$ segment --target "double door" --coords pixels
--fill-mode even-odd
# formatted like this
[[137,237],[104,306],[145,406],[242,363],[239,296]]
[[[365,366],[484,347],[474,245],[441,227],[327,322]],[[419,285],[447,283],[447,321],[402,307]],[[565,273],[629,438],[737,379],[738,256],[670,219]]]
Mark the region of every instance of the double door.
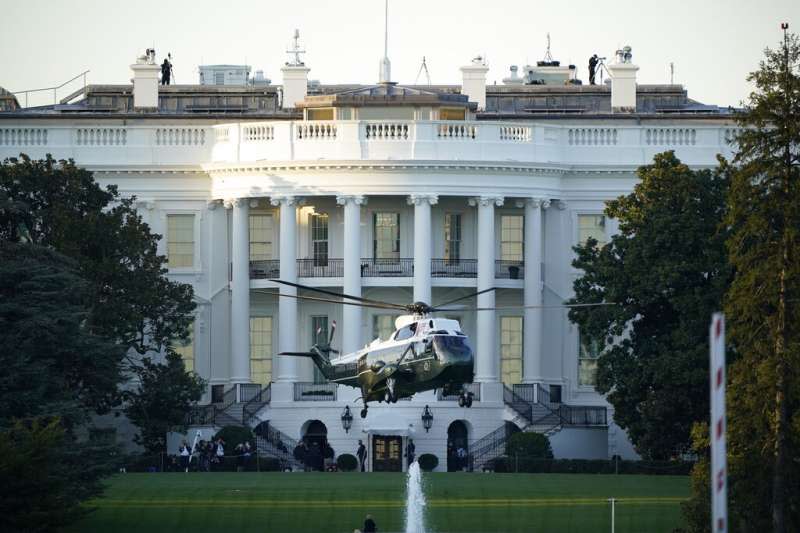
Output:
[[373,455],[372,470],[376,472],[403,472],[402,436],[390,436],[374,435],[372,439]]

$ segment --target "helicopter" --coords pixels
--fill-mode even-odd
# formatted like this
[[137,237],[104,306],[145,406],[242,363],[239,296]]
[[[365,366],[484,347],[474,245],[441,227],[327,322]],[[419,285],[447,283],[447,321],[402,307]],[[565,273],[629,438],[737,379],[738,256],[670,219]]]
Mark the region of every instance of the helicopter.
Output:
[[[334,320],[327,342],[315,344],[306,352],[281,352],[277,355],[310,358],[326,379],[332,382],[361,389],[363,407],[360,413],[362,419],[367,417],[368,403],[375,401],[391,404],[420,392],[441,388],[446,395],[458,394],[458,406],[470,408],[474,398],[465,385],[472,383],[474,378],[474,352],[458,320],[434,317],[434,313],[448,311],[464,311],[464,307],[448,308],[447,306],[497,289],[492,287],[434,306],[421,302],[402,304],[383,302],[276,279],[271,279],[276,283],[323,294],[341,300],[312,296],[268,293],[283,297],[406,312],[395,320],[395,330],[387,340],[376,339],[360,350],[342,355],[332,347],[337,325]],[[499,309],[518,309],[526,306],[508,306],[495,308],[470,308],[476,311]],[[548,307],[572,307],[598,304],[577,304],[554,306],[527,306],[539,308]],[[341,355],[331,360],[331,354]]]

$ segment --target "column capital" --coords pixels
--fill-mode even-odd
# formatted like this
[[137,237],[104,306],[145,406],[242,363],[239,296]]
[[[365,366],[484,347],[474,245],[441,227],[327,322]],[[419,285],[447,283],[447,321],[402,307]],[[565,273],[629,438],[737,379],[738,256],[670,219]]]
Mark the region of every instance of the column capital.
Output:
[[293,195],[278,195],[270,197],[270,204],[273,206],[278,206],[282,204],[289,206],[299,206],[304,204],[305,202],[303,198]]
[[517,200],[516,205],[519,209],[528,206],[532,206],[535,210],[540,208],[543,210],[547,209],[550,205],[550,200],[545,198],[537,197],[533,197],[529,198],[526,198],[522,200]]
[[352,201],[355,205],[359,205],[359,206],[367,204],[367,197],[363,195],[336,195],[336,204],[342,206],[346,205],[348,201]]
[[231,209],[235,207],[242,207],[246,206],[249,198],[228,198],[223,201],[223,204],[226,209]]
[[487,206],[493,204],[497,207],[502,207],[504,204],[504,197],[501,196],[483,195],[482,196],[469,198],[468,204],[473,207],[478,205],[483,206]]
[[214,199],[207,201],[207,209],[211,211],[215,210],[222,202],[221,200]]
[[137,210],[142,210],[152,211],[155,207],[155,201],[151,199],[136,199],[135,206]]
[[438,195],[434,194],[410,194],[407,198],[407,205],[421,205],[425,202],[427,202],[432,206],[438,204]]
[[567,207],[567,203],[563,200],[554,200],[554,205],[560,210],[564,211]]

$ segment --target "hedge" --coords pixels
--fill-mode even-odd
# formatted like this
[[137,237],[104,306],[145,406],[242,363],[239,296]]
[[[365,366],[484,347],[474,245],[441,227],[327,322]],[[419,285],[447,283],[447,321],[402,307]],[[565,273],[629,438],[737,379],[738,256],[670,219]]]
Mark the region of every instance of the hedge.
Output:
[[496,472],[547,473],[615,474],[650,475],[689,475],[694,463],[690,462],[668,461],[635,461],[621,460],[617,462],[610,460],[556,459],[534,459],[517,456],[504,456],[496,459],[488,465]]
[[355,456],[351,454],[342,454],[338,456],[336,461],[337,467],[340,471],[350,472],[356,470],[358,466],[358,462]]
[[424,471],[429,472],[434,470],[438,465],[439,461],[437,456],[432,454],[422,454],[418,459],[420,467]]

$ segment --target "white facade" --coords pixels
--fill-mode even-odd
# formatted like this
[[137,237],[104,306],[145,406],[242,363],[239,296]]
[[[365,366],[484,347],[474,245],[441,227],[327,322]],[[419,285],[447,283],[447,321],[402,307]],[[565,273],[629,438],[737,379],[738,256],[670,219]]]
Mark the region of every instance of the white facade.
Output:
[[[572,296],[572,282],[581,274],[570,265],[585,220],[600,221],[595,228],[609,238],[615,231],[615,220],[581,218],[602,213],[605,201],[633,190],[636,167],[650,163],[654,154],[671,149],[691,167],[714,167],[718,152],[729,156],[732,125],[726,118],[651,116],[564,116],[552,119],[452,121],[353,120],[321,121],[207,118],[190,116],[53,116],[0,113],[0,155],[69,158],[93,171],[98,182],[118,185],[121,195],[136,195],[141,214],[155,232],[164,235],[160,251],[174,258],[169,277],[193,285],[198,304],[190,362],[198,373],[218,392],[253,382],[253,364],[263,373],[270,367],[271,401],[260,409],[250,425],[260,420],[298,440],[314,419],[323,422],[335,453],[355,453],[358,438],[371,447],[376,435],[397,435],[416,440],[416,454],[435,453],[443,470],[450,423],[463,420],[471,444],[508,422],[526,425],[504,398],[503,376],[518,384],[539,384],[567,405],[607,406],[591,385],[581,385],[578,332],[563,308],[454,312],[475,349],[480,398],[470,410],[428,392],[391,406],[372,405],[367,420],[358,418],[357,390],[309,385],[315,376],[310,361],[273,355],[280,351],[307,349],[321,317],[339,324],[336,344],[349,352],[371,341],[379,311],[275,297],[277,291],[294,295],[296,290],[268,281],[275,278],[401,303],[422,300],[434,304],[492,286],[499,289],[475,299],[480,306],[559,305]],[[624,433],[614,426],[571,427],[560,423],[551,436],[557,456],[602,458],[633,453]],[[519,356],[502,361],[503,327],[518,328],[523,340]],[[380,232],[398,232],[387,259],[375,260],[388,241],[376,238],[377,219],[390,221]],[[259,341],[270,357],[254,363],[250,317],[259,317]],[[346,433],[339,418],[347,405],[355,414],[351,429]],[[430,431],[423,430],[420,415],[427,404],[435,417]],[[302,392],[331,390],[329,399],[308,402]],[[247,401],[255,387],[244,387],[235,394]],[[519,248],[519,256],[509,261],[507,248]],[[259,228],[255,246],[251,229]],[[260,255],[251,262],[254,245]],[[451,226],[458,220],[457,239]]]

